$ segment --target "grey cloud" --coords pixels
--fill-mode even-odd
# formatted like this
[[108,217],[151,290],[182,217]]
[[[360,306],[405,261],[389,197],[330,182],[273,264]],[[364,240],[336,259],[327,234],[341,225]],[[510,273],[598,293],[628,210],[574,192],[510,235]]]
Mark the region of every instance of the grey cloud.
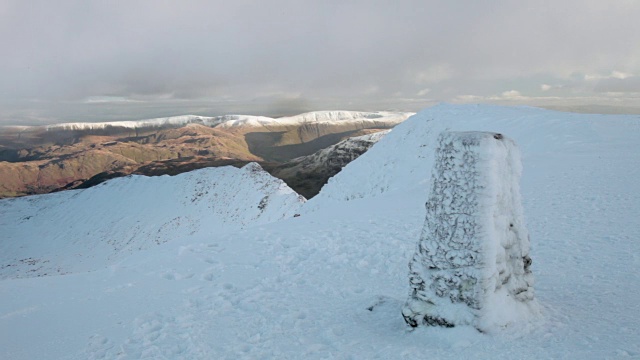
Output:
[[[640,4],[631,0],[611,2],[574,0],[555,2],[539,0],[527,1],[445,2],[432,0],[378,1],[217,1],[164,2],[152,1],[106,2],[66,1],[7,1],[0,3],[0,42],[4,48],[0,61],[0,121],[8,121],[35,111],[39,117],[92,116],[124,116],[129,105],[131,119],[157,113],[148,109],[178,108],[182,111],[204,109],[224,111],[227,98],[251,108],[262,94],[300,94],[303,104],[290,104],[291,109],[343,106],[418,109],[425,104],[404,99],[429,87],[429,99],[446,101],[470,93],[485,97],[512,89],[527,94],[545,84],[571,83],[571,74],[623,72],[640,75],[640,50],[633,45],[640,30]],[[145,106],[126,104],[113,113],[105,106],[99,115],[77,105],[89,97],[118,97],[145,102]],[[268,103],[291,103],[285,95]],[[206,102],[220,104],[215,107],[201,105]]]
[[640,76],[633,76],[622,79],[618,78],[608,78],[599,80],[594,89],[596,92],[613,93],[640,93]]

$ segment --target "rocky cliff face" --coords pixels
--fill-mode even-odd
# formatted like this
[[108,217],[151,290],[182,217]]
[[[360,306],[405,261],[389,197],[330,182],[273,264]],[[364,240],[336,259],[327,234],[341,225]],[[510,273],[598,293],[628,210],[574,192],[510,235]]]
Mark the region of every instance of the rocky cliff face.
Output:
[[271,170],[273,175],[284,180],[299,193],[308,198],[315,196],[328,179],[338,173],[348,164],[364,153],[391,130],[384,130],[360,136],[349,138],[326,148],[308,156],[296,158]]

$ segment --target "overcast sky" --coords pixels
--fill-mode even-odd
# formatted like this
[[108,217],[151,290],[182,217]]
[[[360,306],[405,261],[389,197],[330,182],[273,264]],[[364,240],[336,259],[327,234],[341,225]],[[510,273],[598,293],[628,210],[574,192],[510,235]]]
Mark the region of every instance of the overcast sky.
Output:
[[274,115],[321,109],[418,110],[439,101],[544,105],[612,105],[640,107],[640,1],[632,0],[420,1],[304,1],[158,1],[0,1],[0,123],[34,124],[47,122],[134,119],[189,113],[208,115],[227,113],[258,113]]

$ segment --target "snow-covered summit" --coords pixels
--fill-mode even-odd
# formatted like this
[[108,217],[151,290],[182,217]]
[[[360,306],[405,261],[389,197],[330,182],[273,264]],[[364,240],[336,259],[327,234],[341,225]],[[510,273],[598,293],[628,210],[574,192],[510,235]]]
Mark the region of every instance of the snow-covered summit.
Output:
[[314,208],[326,201],[340,201],[378,196],[382,194],[399,191],[406,191],[425,183],[429,180],[434,158],[436,140],[441,131],[489,131],[509,134],[519,145],[526,157],[536,154],[551,154],[579,147],[587,151],[589,142],[606,142],[613,125],[628,129],[626,142],[616,146],[627,146],[634,143],[633,134],[637,132],[639,120],[634,116],[579,114],[566,113],[530,107],[508,107],[489,105],[463,105],[441,104],[421,111],[395,127],[393,131],[355,161],[349,164],[337,175],[329,180],[318,195],[308,203],[308,207]]
[[192,115],[176,116],[142,120],[132,121],[124,121],[102,122],[93,123],[81,122],[53,124],[45,126],[46,131],[63,130],[63,131],[94,130],[100,130],[108,128],[124,128],[128,129],[147,128],[153,128],[169,126],[181,126],[192,123],[200,123],[207,126],[215,126],[221,122],[218,117],[208,117]]
[[315,111],[292,116],[276,118],[253,116],[233,116],[228,120],[221,122],[220,127],[265,126],[273,126],[277,125],[284,126],[294,126],[306,124],[339,124],[359,122],[369,124],[379,124],[386,127],[395,125],[403,121],[414,113],[398,112],[368,112],[346,111]]
[[344,111],[317,111],[315,112],[309,112],[289,117],[279,118],[281,122],[303,123],[314,122],[330,122],[353,121],[395,121],[400,122],[415,113],[403,112],[384,112],[386,111],[370,112]]
[[276,119],[268,117],[263,116],[241,115],[224,115],[215,117],[216,122],[216,126],[223,128],[253,127],[261,127],[273,124],[277,122]]
[[[256,163],[250,163],[239,169],[232,167],[206,168],[174,176],[149,177],[136,175],[111,180],[92,188],[12,199],[0,200],[0,263],[5,265],[0,270],[0,278],[31,277],[94,270],[126,257],[134,252],[197,234],[219,234],[237,230],[250,226],[269,223],[293,216],[305,201],[282,181],[271,176]],[[67,251],[73,251],[75,258],[70,263]]]

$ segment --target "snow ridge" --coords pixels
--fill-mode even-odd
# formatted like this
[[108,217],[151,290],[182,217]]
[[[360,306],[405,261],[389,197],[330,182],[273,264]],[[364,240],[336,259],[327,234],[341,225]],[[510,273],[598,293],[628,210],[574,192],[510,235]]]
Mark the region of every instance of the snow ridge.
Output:
[[360,120],[371,121],[401,121],[415,113],[401,112],[365,112],[343,111],[317,111],[315,112],[310,112],[290,117],[280,118],[281,121],[286,122],[300,123],[315,122],[334,122]]
[[134,121],[120,121],[108,122],[88,123],[82,122],[54,124],[45,126],[46,131],[57,131],[55,130],[70,131],[99,130],[110,128],[123,128],[132,129],[154,127],[176,126],[180,126],[192,123],[200,123],[207,126],[214,126],[222,122],[216,117],[208,117],[192,115],[184,115],[180,116],[168,117]]
[[633,146],[632,132],[637,131],[638,121],[634,116],[581,114],[565,113],[529,107],[508,107],[488,105],[461,105],[441,104],[422,111],[395,127],[392,132],[355,161],[349,164],[338,174],[329,180],[318,195],[309,201],[305,207],[311,210],[327,205],[325,203],[372,197],[421,187],[429,181],[434,162],[434,157],[438,135],[444,131],[489,131],[509,134],[520,146],[524,153],[550,154],[580,147],[588,151],[587,145],[592,141],[607,142],[612,124],[628,128],[630,133],[623,146]]
[[[232,167],[207,168],[173,176],[148,177],[135,175],[108,181],[93,188],[4,200],[0,200],[0,263],[6,265],[0,269],[0,278],[43,276],[93,270],[108,265],[137,251],[143,250],[181,238],[202,234],[222,233],[239,230],[249,226],[269,223],[293,216],[305,201],[282,181],[271,176],[255,163],[251,163],[240,169]],[[71,251],[78,256],[73,262],[69,262],[67,251]]]
[[[386,126],[398,124],[414,113],[394,112],[368,112],[346,111],[316,111],[293,116],[278,118],[272,118],[263,116],[243,115],[225,115],[209,117],[205,116],[187,115],[132,121],[120,121],[89,123],[80,122],[53,124],[44,126],[45,131],[74,131],[101,130],[109,128],[124,128],[128,129],[151,128],[156,128],[170,126],[182,126],[192,123],[196,123],[212,127],[219,126],[223,128],[248,127],[258,127],[272,125],[280,125],[287,126],[308,123],[366,122],[367,123],[382,124]],[[20,130],[25,131],[41,127],[21,126]],[[19,129],[15,125],[6,128]]]
[[367,112],[345,111],[315,111],[293,116],[277,118],[241,116],[222,122],[219,126],[223,128],[249,126],[267,126],[271,125],[290,126],[294,126],[311,123],[318,124],[358,123],[377,124],[384,127],[393,126],[403,121],[414,113],[396,112]]
[[321,165],[332,165],[333,160],[336,159],[336,163],[342,167],[345,164],[350,162],[355,158],[366,152],[372,146],[392,130],[383,130],[375,133],[349,138],[342,141],[336,144],[323,149],[311,155],[306,156],[293,159],[291,162],[301,162],[303,167],[308,167]]

